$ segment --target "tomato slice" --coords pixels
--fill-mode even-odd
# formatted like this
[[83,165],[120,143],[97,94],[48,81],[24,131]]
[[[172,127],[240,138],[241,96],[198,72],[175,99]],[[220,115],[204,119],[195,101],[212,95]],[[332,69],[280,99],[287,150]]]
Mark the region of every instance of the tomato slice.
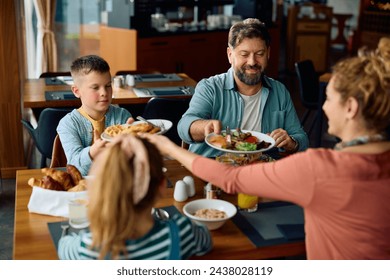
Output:
[[250,136],[248,137],[243,141],[250,143],[257,143],[258,142],[258,138],[254,136]]

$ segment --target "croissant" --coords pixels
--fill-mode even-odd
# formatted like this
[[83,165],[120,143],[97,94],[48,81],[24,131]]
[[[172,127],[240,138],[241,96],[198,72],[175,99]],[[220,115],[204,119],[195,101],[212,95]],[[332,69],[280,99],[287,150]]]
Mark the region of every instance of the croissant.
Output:
[[67,191],[69,189],[73,187],[71,175],[64,171],[59,170],[52,168],[43,168],[42,171],[46,176],[49,176],[63,186],[63,190]]
[[44,176],[42,180],[42,187],[46,189],[54,190],[59,191],[64,191],[64,188],[62,184],[51,177],[49,176]]
[[48,176],[44,176],[41,180],[39,180],[35,178],[30,178],[28,181],[28,183],[31,187],[36,186],[41,187],[45,189],[47,189],[59,191],[64,191],[64,189],[62,185],[57,181],[52,178],[53,177]]
[[31,187],[35,186],[42,187],[43,183],[43,180],[39,180],[35,178],[30,178],[28,181],[28,185],[32,186]]
[[74,192],[85,191],[86,189],[86,181],[83,179],[79,181],[79,184],[69,189],[68,188],[68,192]]
[[82,176],[80,172],[75,166],[68,164],[66,167],[67,173],[71,176],[73,183],[74,186],[79,185],[80,180],[82,180]]

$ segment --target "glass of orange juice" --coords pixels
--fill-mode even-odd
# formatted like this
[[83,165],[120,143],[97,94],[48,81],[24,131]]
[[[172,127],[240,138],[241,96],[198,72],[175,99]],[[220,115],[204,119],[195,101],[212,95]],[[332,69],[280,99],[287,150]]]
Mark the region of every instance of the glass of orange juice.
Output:
[[239,210],[247,212],[253,212],[257,211],[258,207],[258,202],[259,200],[257,196],[245,194],[243,193],[238,193],[237,204]]
[[[235,154],[227,153],[216,157],[217,161],[227,164],[236,166],[240,166],[252,163],[261,156],[261,153],[255,155],[239,154]],[[259,198],[257,196],[249,195],[241,193],[238,193],[237,205],[240,210],[248,212],[253,212],[257,211]]]

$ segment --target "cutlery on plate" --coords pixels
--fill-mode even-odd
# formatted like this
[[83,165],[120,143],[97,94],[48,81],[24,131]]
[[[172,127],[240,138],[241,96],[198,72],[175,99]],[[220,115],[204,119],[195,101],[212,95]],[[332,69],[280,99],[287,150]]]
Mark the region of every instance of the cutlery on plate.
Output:
[[226,135],[225,139],[226,139],[227,148],[231,147],[232,145],[232,140],[231,136],[232,138],[230,127],[228,126],[226,126]]
[[160,126],[153,123],[140,116],[137,116],[136,119],[142,121],[143,121],[149,124],[154,127],[160,128],[162,132],[163,131],[165,130],[165,127],[163,123],[162,122]]

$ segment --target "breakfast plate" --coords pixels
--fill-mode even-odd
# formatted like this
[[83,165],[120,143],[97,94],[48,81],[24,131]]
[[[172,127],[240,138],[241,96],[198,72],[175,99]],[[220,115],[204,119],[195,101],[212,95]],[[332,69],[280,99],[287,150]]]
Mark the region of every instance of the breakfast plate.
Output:
[[[256,137],[260,143],[259,148],[258,148],[254,150],[243,150],[231,149],[217,145],[213,143],[213,139],[216,137],[221,138],[225,138],[221,135],[226,135],[226,131],[222,131],[222,134],[218,134],[212,133],[206,136],[205,141],[209,146],[213,148],[224,152],[238,154],[254,154],[266,151],[274,147],[275,143],[275,140],[270,136],[266,134],[254,131],[244,130],[240,131],[243,133],[250,133],[251,135]],[[234,135],[235,131],[236,130],[232,130],[232,134]],[[234,137],[232,137],[232,141],[234,141]]]
[[[110,142],[114,136],[124,133],[135,134],[138,132],[144,132],[148,133],[148,131],[143,131],[142,128],[148,124],[144,121],[136,121],[131,124],[127,124],[115,125],[108,127],[105,130],[101,135],[101,139]],[[153,124],[159,127],[161,129],[157,132],[153,131],[151,131],[151,133],[162,134],[166,133],[172,126],[173,125],[171,121],[162,119],[149,119],[148,121]]]

